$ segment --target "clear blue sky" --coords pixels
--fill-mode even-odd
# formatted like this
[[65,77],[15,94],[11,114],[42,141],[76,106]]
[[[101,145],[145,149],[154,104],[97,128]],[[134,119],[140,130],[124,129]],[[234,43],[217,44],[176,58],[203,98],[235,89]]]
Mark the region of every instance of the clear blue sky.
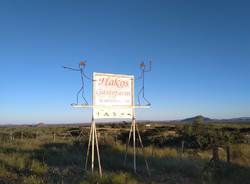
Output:
[[[146,95],[152,104],[152,109],[138,112],[137,119],[150,119],[159,120],[180,119],[200,114],[213,118],[225,118],[250,116],[250,1],[229,0],[195,1],[191,0],[111,1],[79,1],[48,0],[36,1],[0,0],[0,7],[0,123],[36,123],[41,121],[50,123],[83,122],[91,120],[90,110],[83,111],[71,108],[70,104],[75,101],[75,92],[80,88],[80,79],[77,73],[64,70],[60,66],[65,65],[74,67],[82,59],[88,60],[86,73],[90,76],[94,72],[118,73],[139,75],[139,65],[141,61],[153,60],[153,71],[146,76]],[[90,101],[91,86],[88,82],[87,96]]]

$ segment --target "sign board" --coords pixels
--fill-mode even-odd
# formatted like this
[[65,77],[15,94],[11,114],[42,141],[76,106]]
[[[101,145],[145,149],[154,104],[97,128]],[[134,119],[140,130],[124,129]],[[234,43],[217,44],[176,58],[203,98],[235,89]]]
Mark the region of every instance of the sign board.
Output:
[[113,74],[97,73],[93,73],[93,80],[94,78],[93,87],[93,106],[94,104],[93,114],[95,119],[117,118],[121,118],[132,119],[132,110],[134,94],[134,76],[127,75]]

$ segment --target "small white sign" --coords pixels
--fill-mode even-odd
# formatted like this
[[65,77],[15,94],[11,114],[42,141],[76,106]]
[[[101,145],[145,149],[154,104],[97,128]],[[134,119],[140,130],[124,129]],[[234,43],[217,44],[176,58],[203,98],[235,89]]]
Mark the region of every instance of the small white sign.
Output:
[[93,73],[94,82],[93,91],[94,117],[95,119],[118,118],[123,118],[132,119],[133,94],[134,76],[125,75],[113,74]]

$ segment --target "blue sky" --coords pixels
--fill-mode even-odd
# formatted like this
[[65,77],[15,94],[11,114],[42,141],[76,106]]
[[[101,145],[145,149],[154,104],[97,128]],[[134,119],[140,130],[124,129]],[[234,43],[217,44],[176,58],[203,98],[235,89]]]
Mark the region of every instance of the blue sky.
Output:
[[[110,1],[73,1],[53,0],[34,1],[2,0],[0,4],[0,85],[0,123],[34,123],[41,122],[54,123],[85,122],[91,120],[91,110],[82,110],[70,108],[70,104],[75,101],[75,94],[80,86],[80,78],[78,73],[63,70],[60,66],[65,65],[75,67],[81,59],[88,60],[86,72],[89,76],[94,72],[117,73],[139,75],[139,62],[153,60],[153,71],[146,76],[146,95],[153,107],[149,110],[143,110],[137,113],[138,119],[164,120],[184,118],[200,114],[213,118],[225,118],[250,116],[250,1],[244,1],[167,0],[143,1]],[[88,81],[87,96],[90,101],[91,85]]]

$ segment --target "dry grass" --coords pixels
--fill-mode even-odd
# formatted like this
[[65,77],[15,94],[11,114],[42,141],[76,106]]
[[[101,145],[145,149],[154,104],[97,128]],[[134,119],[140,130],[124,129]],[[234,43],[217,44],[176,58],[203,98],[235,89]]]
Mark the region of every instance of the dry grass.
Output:
[[[174,184],[191,183],[189,184],[211,183],[230,184],[239,181],[244,184],[249,183],[250,179],[249,173],[250,159],[250,145],[232,145],[232,164],[223,163],[217,166],[208,164],[211,157],[211,150],[202,151],[189,149],[182,154],[180,148],[167,147],[161,148],[150,146],[146,147],[144,151],[149,163],[151,174],[150,178],[146,172],[142,152],[138,147],[137,152],[137,164],[138,175],[133,174],[132,166],[133,150],[129,147],[127,167],[123,167],[123,161],[125,150],[125,145],[118,142],[110,137],[105,141],[100,141],[100,145],[102,165],[104,169],[104,177],[100,178],[97,173],[93,174],[84,171],[84,165],[86,149],[86,139],[80,141],[70,138],[65,139],[59,138],[54,143],[50,129],[46,135],[46,131],[43,127],[44,134],[40,136],[38,140],[25,138],[23,141],[16,139],[13,141],[2,141],[0,145],[0,184],[14,184],[21,183],[30,184],[34,183],[39,184],[45,184],[60,183],[69,184],[73,183],[80,184],[98,183],[121,184],[143,184],[141,183],[155,184],[159,183]],[[220,148],[220,158],[225,161],[226,155],[224,150]]]

